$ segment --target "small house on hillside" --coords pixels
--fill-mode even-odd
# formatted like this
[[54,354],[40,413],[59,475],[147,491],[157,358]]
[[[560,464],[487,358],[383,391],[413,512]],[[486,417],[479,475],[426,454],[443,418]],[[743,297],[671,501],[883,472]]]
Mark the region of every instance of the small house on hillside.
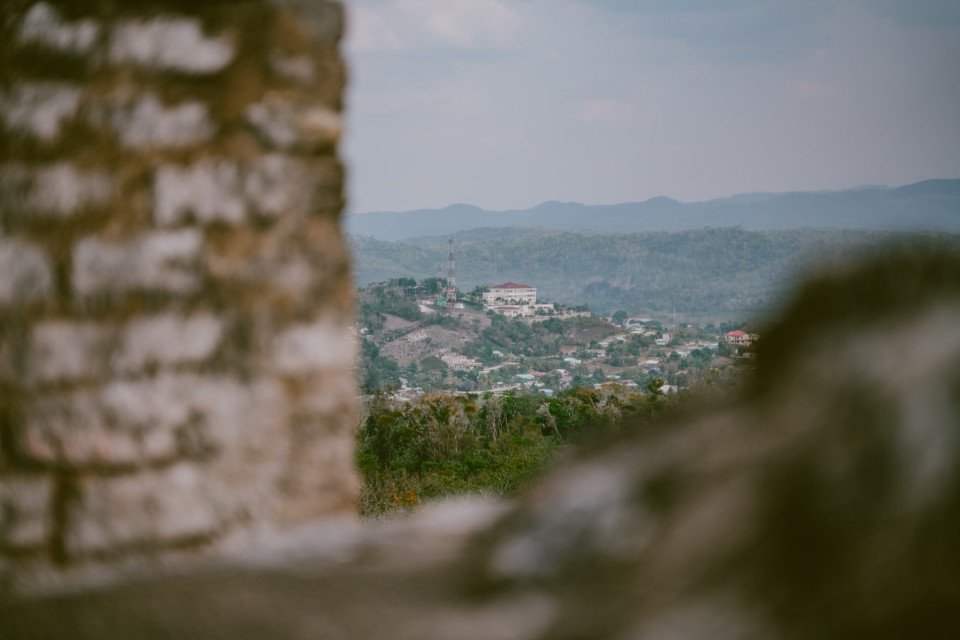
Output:
[[741,330],[735,330],[727,332],[724,336],[725,343],[738,347],[743,347],[751,345],[756,340],[758,336]]

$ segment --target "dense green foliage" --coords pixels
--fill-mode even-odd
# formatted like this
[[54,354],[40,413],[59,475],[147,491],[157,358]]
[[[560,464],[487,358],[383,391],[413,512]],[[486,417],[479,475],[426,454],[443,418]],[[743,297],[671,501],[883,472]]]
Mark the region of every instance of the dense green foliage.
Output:
[[382,356],[376,344],[368,340],[360,340],[361,355],[359,373],[359,384],[364,393],[371,393],[377,390],[400,386],[400,366],[394,359]]
[[[454,237],[460,290],[506,280],[527,282],[538,287],[539,298],[566,304],[585,304],[599,313],[668,314],[675,310],[682,315],[722,320],[752,318],[780,300],[803,270],[840,255],[862,250],[894,236],[875,232],[832,230],[748,231],[741,228],[719,228],[694,231],[615,234],[546,231],[530,229],[490,229],[465,232]],[[351,237],[359,283],[382,281],[399,273],[424,275],[434,272],[437,264],[443,262],[448,249],[445,238],[422,238],[390,243],[366,237]]]
[[360,504],[361,514],[372,516],[446,496],[471,493],[510,495],[523,488],[535,477],[564,445],[587,436],[617,431],[627,422],[635,426],[659,412],[669,400],[658,393],[627,393],[618,387],[600,389],[580,388],[564,391],[554,398],[510,395],[485,397],[445,395],[427,396],[409,403],[392,403],[383,395],[374,396],[359,433],[357,458],[364,485]]
[[369,327],[379,327],[383,325],[385,314],[391,314],[409,321],[414,321],[422,319],[423,315],[416,302],[414,292],[417,287],[416,281],[411,278],[399,278],[382,283],[378,283],[358,292],[358,311],[362,324]]

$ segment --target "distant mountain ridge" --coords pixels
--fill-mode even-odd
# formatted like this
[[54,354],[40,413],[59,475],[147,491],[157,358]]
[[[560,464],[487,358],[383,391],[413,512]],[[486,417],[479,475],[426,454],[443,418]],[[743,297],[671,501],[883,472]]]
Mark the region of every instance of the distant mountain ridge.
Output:
[[750,230],[779,230],[804,228],[837,229],[841,228],[883,231],[935,231],[960,232],[960,179],[931,179],[899,187],[865,187],[838,191],[741,194],[702,202],[684,203],[665,197],[656,197],[643,202],[606,205],[588,205],[572,202],[546,202],[525,210],[489,211],[469,204],[455,204],[441,209],[347,214],[343,220],[348,233],[386,240],[397,240],[421,236],[451,234],[483,227],[527,227],[556,230],[631,233],[651,231],[677,231],[716,227],[738,226]]

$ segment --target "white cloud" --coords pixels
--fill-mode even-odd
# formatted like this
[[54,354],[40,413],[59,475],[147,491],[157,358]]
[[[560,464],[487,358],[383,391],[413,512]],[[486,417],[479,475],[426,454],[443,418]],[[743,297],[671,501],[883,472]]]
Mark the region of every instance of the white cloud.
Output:
[[625,101],[614,99],[593,98],[585,101],[582,106],[580,112],[580,117],[585,121],[589,123],[618,122],[628,120],[633,117],[636,111],[634,107],[631,103]]

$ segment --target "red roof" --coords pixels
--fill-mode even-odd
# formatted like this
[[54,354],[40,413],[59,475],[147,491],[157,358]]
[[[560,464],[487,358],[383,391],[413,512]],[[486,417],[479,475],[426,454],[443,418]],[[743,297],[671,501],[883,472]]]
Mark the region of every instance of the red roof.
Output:
[[728,337],[741,337],[749,335],[745,332],[741,330],[732,330],[734,331],[730,331],[725,334]]
[[531,289],[535,287],[528,285],[524,284],[520,284],[512,282],[502,283],[504,284],[493,285],[489,288],[494,289]]

